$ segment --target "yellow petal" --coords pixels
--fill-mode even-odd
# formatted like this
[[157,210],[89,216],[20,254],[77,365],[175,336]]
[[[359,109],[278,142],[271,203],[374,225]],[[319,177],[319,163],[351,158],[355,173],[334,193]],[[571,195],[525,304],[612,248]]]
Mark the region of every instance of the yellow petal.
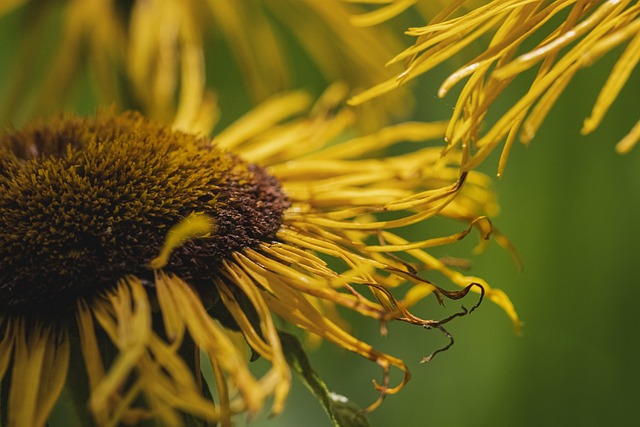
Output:
[[19,319],[13,325],[14,330],[9,332],[14,335],[15,343],[15,351],[13,361],[12,379],[9,394],[9,404],[8,427],[39,427],[44,426],[65,384],[69,361],[70,345],[68,337],[64,334],[57,334],[50,329],[39,324],[31,325],[27,328],[23,319]]

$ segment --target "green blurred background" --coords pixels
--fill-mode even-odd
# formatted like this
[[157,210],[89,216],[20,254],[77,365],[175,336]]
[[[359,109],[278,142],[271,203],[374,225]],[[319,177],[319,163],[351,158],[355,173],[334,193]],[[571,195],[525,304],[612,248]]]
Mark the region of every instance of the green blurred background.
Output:
[[[622,157],[614,152],[614,144],[635,124],[640,80],[636,72],[600,128],[593,135],[581,136],[579,130],[618,51],[578,74],[530,146],[515,146],[504,177],[494,183],[503,210],[494,223],[516,245],[525,266],[520,273],[507,253],[494,244],[482,256],[471,255],[474,236],[469,241],[441,249],[440,255],[470,258],[473,263],[472,274],[485,278],[489,283],[508,292],[525,324],[521,336],[516,336],[507,317],[488,301],[470,316],[452,322],[448,328],[455,338],[456,345],[427,364],[419,364],[421,358],[447,342],[440,333],[393,322],[387,338],[379,337],[377,325],[353,316],[353,334],[405,360],[414,377],[400,394],[388,397],[382,407],[369,416],[372,426],[484,426],[631,425],[636,421],[635,405],[639,398],[640,356],[635,303],[640,300],[640,226],[640,149]],[[312,363],[331,389],[367,407],[377,397],[370,380],[381,376],[376,366],[326,343],[310,354]],[[313,397],[296,380],[286,412],[275,419],[264,417],[247,424],[254,426],[328,426],[328,420]],[[415,118],[427,120],[444,118],[451,111],[455,98],[437,99],[434,95],[446,69],[418,80],[413,87],[419,98]],[[248,97],[238,96],[239,82],[232,82],[235,72],[232,67],[216,70],[214,80],[224,82],[220,96],[226,121],[248,108]],[[6,93],[6,76],[16,47],[10,41],[22,36],[13,14],[0,20],[3,65],[0,69],[0,96]],[[452,301],[445,309],[426,302],[424,315],[440,319],[460,306]],[[435,222],[418,231],[430,236],[461,228]],[[312,80],[301,78],[301,86],[315,90],[324,85],[315,74]],[[498,163],[495,155],[482,166],[484,171],[494,176]],[[77,108],[86,113],[94,108],[89,97],[80,100]],[[439,285],[450,286],[440,278]],[[238,426],[246,422],[239,416]],[[304,63],[297,73],[304,73]],[[214,58],[209,63],[222,63]]]

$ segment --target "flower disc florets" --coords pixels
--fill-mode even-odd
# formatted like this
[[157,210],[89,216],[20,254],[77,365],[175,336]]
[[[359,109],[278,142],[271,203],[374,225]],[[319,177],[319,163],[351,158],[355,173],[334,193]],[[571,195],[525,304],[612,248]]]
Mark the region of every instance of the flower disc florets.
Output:
[[277,181],[261,168],[213,146],[205,139],[174,131],[168,127],[147,121],[134,112],[116,116],[103,113],[94,118],[63,117],[46,124],[33,124],[20,131],[9,132],[0,138],[0,311],[12,312],[66,311],[77,298],[90,296],[115,285],[118,279],[129,274],[152,279],[149,263],[159,252],[169,228],[192,214],[205,213],[214,220],[215,230],[210,236],[192,240],[174,251],[165,269],[196,282],[214,277],[221,261],[234,252],[272,239],[280,226],[282,213],[289,204]]

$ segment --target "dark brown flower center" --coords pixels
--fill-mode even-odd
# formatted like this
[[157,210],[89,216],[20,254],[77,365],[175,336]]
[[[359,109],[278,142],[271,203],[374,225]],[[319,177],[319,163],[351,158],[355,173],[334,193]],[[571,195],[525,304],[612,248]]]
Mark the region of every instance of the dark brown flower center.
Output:
[[38,124],[0,136],[0,312],[31,312],[35,310],[68,310],[79,297],[89,297],[114,285],[119,278],[131,274],[152,281],[149,261],[157,256],[169,228],[193,213],[205,213],[214,219],[217,231],[211,237],[195,239],[174,250],[166,268],[187,280],[202,282],[215,277],[221,261],[232,253],[273,239],[281,224],[282,213],[288,206],[288,201],[276,179],[259,166],[249,164],[234,155],[211,146],[207,141],[145,120],[135,112],[117,116],[102,114],[90,119],[68,117],[55,120],[47,124]]

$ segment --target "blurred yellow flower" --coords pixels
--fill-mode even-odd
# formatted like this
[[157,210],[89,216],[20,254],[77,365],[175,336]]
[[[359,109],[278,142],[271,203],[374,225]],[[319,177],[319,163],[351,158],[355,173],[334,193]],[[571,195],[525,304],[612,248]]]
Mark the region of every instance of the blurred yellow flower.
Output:
[[[530,142],[558,98],[579,70],[589,66],[616,47],[626,44],[602,89],[589,117],[585,120],[582,133],[592,132],[600,123],[622,89],[640,59],[640,5],[631,0],[554,0],[492,0],[460,12],[458,8],[467,2],[458,0],[452,2],[423,27],[411,28],[406,33],[416,38],[415,44],[395,57],[390,62],[408,61],[406,71],[354,97],[351,102],[356,105],[387,92],[447,61],[468,46],[481,40],[488,40],[484,51],[453,73],[442,83],[438,95],[443,98],[455,85],[466,79],[457,100],[446,134],[449,147],[462,146],[468,158],[462,166],[466,171],[479,165],[497,145],[506,140],[497,172],[502,175],[511,146],[518,136],[523,143]],[[481,127],[491,108],[516,78],[534,67],[536,71],[526,93],[504,112],[497,121],[485,130]],[[640,121],[616,146],[618,152],[628,152],[640,138]]]
[[[381,396],[367,408],[378,407],[385,395],[398,392],[410,377],[404,361],[375,349],[350,334],[335,308],[341,307],[374,319],[385,333],[385,324],[393,319],[445,332],[444,323],[467,312],[466,308],[440,321],[418,318],[408,309],[427,295],[456,299],[478,291],[503,308],[517,326],[518,318],[507,296],[477,277],[465,276],[424,250],[459,241],[475,226],[486,239],[493,230],[486,216],[497,210],[485,176],[475,171],[459,173],[460,151],[452,150],[441,157],[442,147],[424,145],[422,141],[441,138],[446,124],[405,123],[365,136],[340,141],[354,119],[352,110],[336,108],[336,100],[343,99],[344,91],[333,89],[308,110],[311,98],[298,92],[270,99],[209,140],[174,130],[133,113],[117,115],[105,111],[90,119],[67,116],[8,132],[0,138],[0,230],[0,371],[8,426],[43,427],[66,384],[88,402],[88,415],[96,425],[134,424],[153,418],[166,425],[184,425],[189,417],[229,425],[234,413],[256,414],[271,396],[274,415],[282,411],[290,384],[290,374],[273,316],[375,362],[382,370],[382,380],[375,385]],[[407,240],[392,230],[422,222],[437,215],[465,221],[469,226],[457,234]],[[200,374],[199,348],[207,354],[214,374],[217,400],[214,404]],[[271,368],[259,378],[249,371],[244,342],[253,353],[271,362]],[[423,269],[439,271],[463,289],[449,292],[425,279]],[[376,151],[407,141],[421,144],[406,154],[377,158]],[[399,385],[388,384],[392,366],[405,373]]]
[[[359,9],[340,0],[282,0],[278,1],[250,0],[151,0],[124,2],[109,0],[50,2],[32,0],[2,4],[0,15],[9,16],[24,27],[25,37],[19,40],[7,87],[8,92],[0,105],[0,118],[23,122],[30,117],[59,111],[78,95],[79,82],[90,82],[91,93],[82,92],[81,97],[93,96],[95,105],[113,104],[142,111],[146,116],[174,124],[174,128],[206,130],[214,123],[217,106],[216,95],[221,86],[241,88],[258,101],[292,87],[309,88],[308,74],[322,75],[326,82],[343,81],[352,91],[361,90],[394,74],[384,67],[384,62],[401,48],[396,31],[384,27],[364,28],[353,26],[349,20]],[[409,93],[403,93],[362,107],[361,122],[370,129],[406,112],[411,103]],[[230,79],[212,87],[212,81],[220,76]],[[38,73],[34,63],[45,64],[46,73]]]

